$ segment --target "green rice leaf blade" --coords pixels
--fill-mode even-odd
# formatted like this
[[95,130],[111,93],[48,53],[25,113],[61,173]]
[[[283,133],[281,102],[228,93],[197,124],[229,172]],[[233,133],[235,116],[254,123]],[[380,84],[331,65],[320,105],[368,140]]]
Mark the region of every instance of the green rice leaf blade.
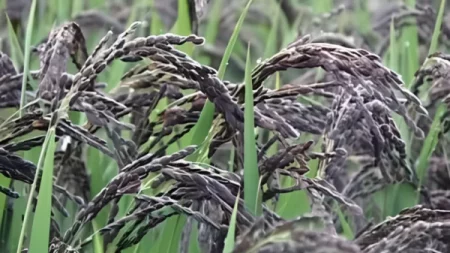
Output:
[[353,240],[354,236],[354,234],[350,225],[345,217],[345,216],[342,211],[340,207],[338,207],[337,210],[338,215],[340,223],[342,224],[343,233],[345,237],[349,240]]
[[49,237],[51,215],[52,199],[53,175],[54,157],[54,153],[56,149],[55,136],[55,128],[49,129],[49,144],[46,152],[43,170],[43,174],[41,182],[36,211],[34,216],[31,234],[29,252],[31,253],[48,252],[49,242],[50,238]]
[[442,121],[448,109],[446,104],[440,103],[436,111],[435,116],[432,123],[428,134],[426,137],[420,153],[418,159],[416,168],[419,179],[419,186],[421,186],[425,179],[426,174],[426,170],[428,167],[430,158],[434,151],[437,145],[439,140],[439,136],[442,130]]
[[[193,133],[192,138],[191,145],[200,145],[205,139],[211,127],[214,118],[215,106],[211,101],[207,100],[202,111],[199,119],[197,123],[192,131]],[[230,58],[237,40],[244,21],[253,0],[249,0],[242,13],[234,29],[223,56],[221,62],[218,72],[218,78],[223,79],[227,68],[228,62]]]
[[227,235],[225,239],[224,253],[231,253],[233,250],[235,243],[235,239],[236,223],[237,217],[238,205],[240,197],[240,193],[238,193],[234,206],[232,213],[228,230]]
[[432,37],[431,44],[430,42],[429,54],[435,53],[438,47],[439,37],[441,32],[441,28],[443,21],[446,3],[446,0],[441,0],[441,3],[437,18]]
[[[182,35],[190,35],[192,32],[189,10],[188,0],[178,0],[178,17],[173,29],[175,34]],[[178,47],[179,50],[184,52],[189,55],[192,55],[194,50],[194,45],[187,43],[187,44],[179,46]]]
[[[221,11],[223,6],[224,0],[217,0],[212,2],[212,6],[210,15],[207,23],[206,26],[204,37],[206,42],[210,45],[214,45],[216,41],[217,35],[220,29],[220,23]],[[202,56],[198,58],[199,62],[206,65],[210,65],[211,61],[211,58],[206,56]]]
[[251,69],[250,46],[249,46],[247,54],[247,61],[245,75],[245,88],[244,123],[244,195],[244,199],[247,206],[255,215],[261,215],[261,200],[259,194],[259,175],[255,137],[254,113],[253,90],[251,75],[252,69]]
[[32,37],[33,35],[34,23],[36,8],[37,0],[33,0],[31,4],[30,10],[28,18],[28,22],[26,32],[25,42],[24,65],[24,73],[22,83],[21,95],[20,104],[20,113],[19,111],[20,118],[23,114],[22,109],[26,103],[26,98],[25,94],[27,81],[28,79],[28,75],[30,67],[31,45]]
[[24,63],[24,56],[20,44],[13,26],[7,14],[6,17],[8,25],[8,35],[9,43],[11,50],[11,58],[14,64],[17,69]]

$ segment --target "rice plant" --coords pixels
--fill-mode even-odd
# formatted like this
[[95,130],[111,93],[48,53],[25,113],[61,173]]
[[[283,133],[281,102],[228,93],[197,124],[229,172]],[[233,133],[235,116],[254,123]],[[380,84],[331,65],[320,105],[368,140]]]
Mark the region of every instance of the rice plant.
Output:
[[0,2],[0,186],[0,252],[105,253],[114,252],[137,253],[151,252],[216,253],[332,252],[337,253],[450,252],[450,168],[449,157],[450,56],[447,52],[450,38],[449,7],[446,1],[290,0],[116,0],[112,1],[4,0]]

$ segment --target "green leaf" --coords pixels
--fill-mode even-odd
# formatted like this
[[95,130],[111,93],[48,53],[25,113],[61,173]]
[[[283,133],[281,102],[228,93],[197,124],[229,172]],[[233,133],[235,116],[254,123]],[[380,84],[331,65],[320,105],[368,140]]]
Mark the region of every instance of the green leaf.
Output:
[[[208,134],[211,127],[214,116],[215,108],[214,104],[208,100],[207,100],[202,111],[199,119],[197,123],[191,131],[193,133],[191,143],[191,145],[200,145],[204,141]],[[235,27],[231,37],[229,41],[224,54],[222,58],[220,66],[218,72],[218,78],[223,80],[228,63],[239,35],[239,33],[252,2],[252,0],[249,0],[242,13]],[[193,154],[190,159],[196,159],[197,154]]]
[[277,37],[279,22],[280,18],[281,8],[278,6],[276,6],[276,12],[272,20],[272,25],[268,36],[264,54],[263,53],[264,58],[267,58],[273,55],[277,52],[277,41],[278,35]]
[[[216,41],[217,35],[220,29],[220,24],[221,12],[223,5],[224,0],[216,0],[212,2],[212,6],[208,21],[206,25],[205,35],[204,33],[205,42],[210,45],[214,45]],[[202,56],[197,60],[201,63],[205,65],[210,65],[212,59],[206,56]]]
[[24,56],[14,28],[7,14],[6,17],[8,25],[8,33],[9,43],[11,50],[11,58],[17,70],[18,69],[19,69],[24,62]]
[[[93,238],[93,244],[94,252],[97,253],[102,253],[104,252],[103,245],[103,240],[101,235],[98,234],[100,233],[96,233]],[[99,229],[99,227],[96,221],[94,220],[92,223],[92,227],[94,231],[98,231]]]
[[258,166],[256,144],[254,128],[255,128],[254,121],[254,112],[253,87],[251,74],[252,70],[251,67],[250,48],[250,44],[247,53],[247,60],[245,74],[245,88],[244,123],[244,198],[246,205],[254,214],[259,216],[262,212],[261,207],[261,196],[259,196],[259,171]]
[[[190,35],[192,32],[190,17],[189,10],[188,0],[178,0],[178,16],[172,32],[177,34],[180,35]],[[192,56],[194,49],[194,45],[193,45],[189,43],[176,47],[181,51],[182,51],[188,55]]]
[[[296,191],[288,193],[281,194],[279,200],[277,204],[276,212],[282,217],[286,219],[293,219],[303,214],[310,212],[310,200],[307,193],[303,190],[299,191]],[[289,187],[295,184],[294,179],[290,178],[292,177],[281,176],[282,187],[285,188]]]
[[154,6],[156,0],[151,0],[149,4],[152,6],[152,10],[150,32],[153,35],[157,35],[163,33],[164,26],[160,16],[158,12],[156,7]]
[[[400,63],[406,68],[409,64],[413,72],[410,72],[411,74],[404,72],[400,73],[402,76],[404,81],[407,85],[407,88],[410,88],[410,86],[414,77],[413,75],[415,71],[419,68],[419,58],[420,60],[419,50],[418,31],[417,26],[409,26],[405,27],[402,33],[401,40],[398,45],[408,45],[407,50],[408,62],[404,62]],[[406,4],[411,8],[415,8],[416,0],[406,0]],[[411,18],[411,22],[415,22],[414,18]]]
[[[6,209],[6,200],[7,198],[5,194],[0,194],[0,224],[4,225],[2,224],[3,220],[4,212]],[[9,186],[11,182],[11,179],[4,176],[0,174],[0,186],[6,187],[10,187]],[[2,240],[5,238],[0,237],[0,240]],[[2,226],[1,225],[0,228],[0,232],[2,228]],[[2,236],[4,236],[3,234]],[[1,250],[1,246],[0,248]]]
[[54,153],[56,149],[55,136],[56,129],[54,127],[48,130],[49,145],[45,152],[46,152],[43,171],[43,174],[39,190],[38,200],[34,217],[31,234],[29,252],[31,253],[48,252],[49,243],[50,239],[49,236],[51,215],[52,199],[53,174],[54,160]]
[[83,2],[81,1],[72,1],[71,17],[73,18],[78,14],[83,11]]
[[236,198],[236,199],[232,213],[228,230],[227,235],[225,239],[224,249],[223,252],[226,253],[230,253],[233,251],[235,243],[235,239],[236,225],[238,206],[240,197],[240,190]]
[[161,234],[158,238],[158,242],[159,246],[157,251],[152,251],[155,252],[168,253],[175,252],[179,252],[179,244],[181,237],[182,230],[186,221],[186,217],[183,215],[177,215],[170,218],[165,221],[163,230]]
[[19,114],[21,118],[23,113],[22,109],[26,103],[26,98],[25,94],[27,81],[29,72],[30,65],[31,43],[32,37],[33,35],[34,23],[36,8],[37,0],[33,0],[31,4],[30,11],[28,17],[28,22],[26,31],[25,44],[24,65],[24,71],[22,72],[26,73],[23,75],[20,105],[20,110]]
[[[49,145],[50,140],[52,137],[52,134],[54,139],[54,131],[53,133],[50,131],[51,127],[52,126],[50,126],[43,144],[42,147],[39,157],[39,159],[38,163],[36,167],[36,171],[34,180],[30,190],[31,193],[34,193],[36,189],[37,180],[39,172],[44,162],[45,158],[46,151]],[[23,242],[28,225],[32,207],[33,194],[29,194],[25,212],[23,220],[23,223],[20,235],[17,249],[17,253],[21,253],[23,244]]]
[[315,13],[324,13],[329,12],[332,10],[333,6],[333,0],[312,0],[312,7]]
[[442,121],[448,109],[446,104],[441,102],[438,106],[436,111],[435,116],[431,125],[428,135],[427,135],[418,158],[417,164],[416,168],[419,179],[419,186],[421,186],[425,179],[426,173],[429,163],[430,158],[434,151],[437,145],[439,140],[439,136],[442,130]]
[[390,25],[390,38],[389,57],[389,67],[393,70],[397,72],[398,72],[399,68],[399,55],[398,44],[396,40],[396,34],[395,30],[394,19],[392,18]]
[[437,51],[439,38],[441,31],[441,26],[442,26],[445,9],[446,4],[446,0],[441,0],[441,3],[437,18],[432,37],[431,44],[430,42],[429,55]]
[[[23,227],[23,219],[27,205],[27,198],[23,197],[15,200],[13,204],[13,210],[15,210],[11,216],[4,217],[11,219],[14,226],[11,226],[8,232],[8,246],[9,252],[16,252],[18,248],[21,236],[21,232]],[[12,185],[17,192],[24,194],[26,185],[21,182],[14,181]]]
[[341,224],[342,226],[344,236],[349,240],[353,240],[354,236],[354,234],[351,227],[347,221],[347,220],[340,207],[338,205],[337,210],[338,216]]

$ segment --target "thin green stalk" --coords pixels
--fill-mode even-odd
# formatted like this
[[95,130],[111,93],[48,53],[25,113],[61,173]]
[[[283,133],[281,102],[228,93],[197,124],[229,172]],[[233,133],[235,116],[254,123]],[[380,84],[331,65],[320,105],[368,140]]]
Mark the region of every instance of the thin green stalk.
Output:
[[30,217],[34,192],[35,192],[38,179],[39,171],[43,164],[46,151],[49,144],[52,132],[50,131],[51,127],[49,125],[49,129],[46,135],[46,137],[42,146],[42,150],[40,154],[38,163],[36,167],[36,171],[34,180],[30,190],[29,193],[26,210],[24,215],[22,227],[20,235],[17,249],[17,253],[21,253],[22,251],[23,243],[25,235],[25,231],[27,230],[28,225],[28,221]]
[[[7,199],[5,194],[0,194],[0,224],[3,220],[3,217],[6,205],[6,199]],[[11,179],[6,177],[2,175],[0,175],[0,186],[4,185],[5,186],[10,185],[11,181]],[[0,225],[0,229],[1,231],[1,227]],[[0,239],[2,239],[1,237]]]
[[312,0],[312,6],[315,13],[323,13],[331,11],[333,7],[333,0]]
[[[436,110],[434,119],[431,126],[428,134],[425,140],[418,158],[416,168],[419,179],[419,187],[421,187],[424,181],[429,162],[429,159],[434,151],[439,141],[438,138],[439,135],[442,130],[441,126],[443,117],[448,109],[444,103],[440,103]],[[444,12],[446,3],[446,0],[442,0],[438,14],[432,39],[429,50],[429,54],[433,53],[437,50],[438,44],[438,39],[440,34],[440,30],[442,25]],[[418,193],[417,200],[418,201],[421,193]]]
[[[428,134],[425,140],[418,158],[417,164],[416,168],[419,179],[419,187],[421,187],[425,179],[427,169],[429,164],[429,160],[435,149],[439,141],[439,136],[442,130],[442,121],[448,109],[446,103],[440,103],[437,108],[433,121]],[[418,199],[420,195],[418,192]]]
[[254,110],[253,91],[251,72],[250,44],[247,53],[247,60],[245,74],[245,88],[244,123],[244,198],[246,205],[255,215],[259,216],[262,212],[261,207],[261,199],[258,193],[259,191],[259,171],[258,166],[256,145],[255,140]]
[[269,57],[277,52],[277,43],[278,35],[277,37],[279,23],[280,19],[280,15],[282,11],[280,6],[278,5],[280,4],[276,4],[275,9],[276,7],[276,12],[271,21],[272,23],[271,29],[268,36],[267,41],[263,55],[265,59]]
[[441,3],[440,7],[436,21],[433,34],[428,53],[430,54],[435,53],[438,47],[439,38],[441,31],[441,26],[442,26],[445,9],[446,4],[446,0],[441,0]]
[[[205,139],[208,134],[211,127],[214,116],[215,108],[214,104],[208,100],[207,100],[202,111],[199,119],[197,123],[192,131],[193,133],[192,138],[191,145],[200,145]],[[218,78],[223,80],[228,64],[230,58],[237,40],[240,31],[244,21],[253,0],[249,0],[242,13],[235,27],[227,46],[218,71]]]
[[235,236],[236,224],[238,207],[240,196],[240,192],[238,192],[231,217],[229,226],[226,238],[225,239],[225,243],[223,252],[226,253],[230,253],[233,251],[235,243]]
[[394,22],[394,21],[393,17],[390,24],[390,38],[389,57],[389,61],[390,65],[389,67],[393,70],[397,72],[399,71],[399,55],[398,44],[396,40],[396,34]]
[[[220,29],[220,23],[221,11],[223,6],[224,0],[216,0],[212,2],[212,4],[211,11],[209,17],[206,27],[204,37],[206,42],[210,45],[214,45],[216,41],[217,35],[219,33]],[[210,65],[211,63],[211,58],[207,56],[203,55],[198,58],[199,62],[205,65]]]
[[[433,33],[428,53],[429,53],[429,55],[434,53],[437,51],[438,47],[439,38],[443,21],[445,8],[446,4],[446,0],[441,0],[441,3]],[[422,100],[426,99],[428,95],[431,88],[432,87],[426,87],[428,88],[423,89],[427,91],[419,98]]]
[[[177,20],[173,28],[174,32],[175,33],[181,35],[187,35],[191,34],[192,31],[190,19],[189,10],[188,0],[178,0],[178,15]],[[177,47],[178,49],[182,51],[188,55],[192,56],[194,49],[194,45],[188,43]]]
[[21,118],[23,114],[22,108],[26,103],[26,93],[25,95],[27,81],[30,65],[31,43],[33,33],[34,25],[34,21],[37,1],[33,0],[31,4],[30,10],[28,18],[28,22],[26,32],[25,43],[24,66],[24,67],[21,92],[20,109],[20,110],[19,114]]
[[155,5],[155,0],[152,0],[148,3],[150,4],[152,9],[151,14],[151,18],[150,33],[153,35],[157,35],[163,33],[163,30],[164,26],[160,16]]
[[338,214],[339,220],[341,222],[344,236],[349,240],[353,240],[354,238],[354,234],[352,228],[348,222],[340,207],[339,208],[338,204],[336,210]]
[[8,25],[8,35],[9,43],[11,51],[11,58],[16,68],[19,69],[23,63],[24,61],[24,56],[14,28],[7,14],[6,17]]
[[355,1],[356,9],[356,16],[358,21],[357,23],[359,30],[362,34],[366,34],[371,31],[370,12],[369,14],[368,7],[368,0],[362,0],[358,1]]
[[72,1],[71,16],[73,18],[79,13],[83,10],[83,1]]
[[[50,236],[51,209],[52,203],[53,170],[54,166],[54,153],[56,149],[55,137],[56,127],[52,126],[48,131],[48,136],[49,142],[45,157],[42,180],[41,181],[39,195],[35,212],[31,234],[29,252],[32,253],[48,252]],[[30,196],[32,196],[34,192],[30,192]]]
[[[417,26],[409,26],[404,28],[399,45],[403,45],[408,44],[408,58],[409,64],[413,70],[413,71],[417,70],[420,66],[419,60],[420,58],[419,51],[418,30]],[[403,80],[407,84],[407,88],[409,88],[413,78],[413,75],[409,75],[405,73],[402,73]],[[410,7],[415,9],[416,0],[405,0],[406,4]],[[406,61],[401,64],[407,65]],[[411,21],[412,22],[416,21],[413,18]]]

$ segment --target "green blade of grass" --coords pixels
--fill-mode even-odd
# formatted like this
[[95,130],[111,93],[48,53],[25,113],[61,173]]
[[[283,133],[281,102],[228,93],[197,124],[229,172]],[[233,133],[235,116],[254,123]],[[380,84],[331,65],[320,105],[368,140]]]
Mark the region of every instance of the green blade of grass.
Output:
[[446,0],[441,0],[441,3],[437,18],[433,33],[432,38],[429,49],[429,55],[437,51],[439,38],[441,31],[441,26],[442,26],[445,9],[446,4]]
[[189,253],[201,253],[200,246],[198,240],[199,232],[198,227],[198,223],[197,221],[193,221],[192,225],[192,229],[190,234],[189,249]]
[[[281,76],[279,72],[276,72],[275,75],[275,89],[280,89],[282,85],[281,82]],[[268,149],[267,154],[268,155],[270,156],[276,154],[276,153],[278,150],[278,143],[276,142]],[[269,139],[272,138],[273,138],[274,133],[269,133]]]
[[24,57],[19,41],[15,32],[12,24],[7,14],[6,17],[8,25],[8,35],[9,43],[11,50],[11,58],[17,70],[21,67],[24,62]]
[[[401,41],[403,40],[397,41],[396,34],[394,18],[392,18],[390,25],[390,35],[389,58],[389,68],[402,75],[403,78],[406,73],[403,71],[401,71],[402,67],[400,63],[401,57],[404,55],[400,49]],[[399,127],[402,139],[407,140],[409,135],[409,129],[406,125],[403,119],[397,115],[394,115],[394,119]],[[403,66],[403,64],[407,65],[406,62],[401,61]]]
[[[13,210],[15,210],[12,215],[5,217],[12,220],[12,224],[16,224],[9,229],[8,234],[8,246],[9,252],[16,252],[18,247],[19,242],[20,240],[21,230],[23,226],[23,217],[24,217],[27,204],[27,200],[25,196],[15,200],[13,204]],[[25,185],[20,182],[14,181],[12,185],[16,191],[23,195],[26,191],[25,190]]]
[[20,235],[17,249],[17,253],[21,253],[24,239],[27,229],[30,216],[32,207],[33,193],[35,192],[36,188],[37,180],[40,168],[41,168],[45,158],[45,153],[49,145],[50,140],[51,136],[51,130],[50,132],[51,127],[49,127],[49,131],[47,133],[46,137],[42,146],[42,149],[39,156],[39,160],[36,167],[36,171],[34,180],[29,192],[30,192],[28,199],[24,216],[23,221],[23,223]]
[[[118,61],[114,61],[111,65],[109,71],[108,70],[109,75],[107,78],[107,82],[108,86],[105,88],[106,92],[110,92],[114,90],[119,85],[123,75],[125,73],[126,69],[126,65],[124,62]],[[130,15],[128,18],[127,23],[127,27],[131,26],[131,24],[135,22],[135,21],[138,17],[138,7],[133,7]]]
[[103,0],[90,0],[89,2],[89,6],[93,9],[101,7],[105,4],[105,1]]
[[333,6],[333,0],[312,0],[312,6],[315,13],[322,13],[329,12],[332,10]]
[[[159,246],[155,247],[157,251],[155,252],[178,252],[183,228],[185,226],[187,218],[183,215],[179,215],[172,217],[165,222],[161,236],[158,241]],[[188,0],[178,0],[178,15],[177,20],[175,24],[171,30],[171,32],[181,35],[188,35],[192,33],[191,28],[190,21]],[[186,44],[184,45],[176,47],[185,53],[190,56],[192,56],[194,50],[194,46],[190,44]],[[171,145],[170,149],[174,148],[174,145]]]
[[26,97],[25,93],[30,64],[31,45],[32,35],[33,37],[34,21],[37,1],[33,0],[31,4],[30,11],[28,17],[28,22],[26,32],[25,43],[24,66],[21,92],[20,107],[20,113],[19,111],[20,118],[23,114],[23,113],[22,109],[26,103]]
[[345,216],[342,211],[340,207],[338,205],[337,210],[337,211],[340,223],[341,223],[343,231],[343,235],[349,240],[353,240],[354,236],[354,234],[350,225],[345,217]]
[[371,31],[371,27],[370,14],[368,10],[368,0],[363,0],[361,1],[356,1],[355,4],[357,21],[358,19],[357,25],[361,33],[366,34]]
[[233,251],[235,243],[235,237],[236,223],[237,217],[238,205],[240,197],[240,192],[239,192],[236,198],[236,199],[232,213],[228,230],[227,235],[225,239],[224,249],[223,252],[226,253],[230,253]]
[[[407,51],[408,49],[408,60],[411,67],[415,72],[419,67],[419,58],[420,60],[419,50],[418,31],[417,26],[408,26],[404,28],[399,45],[403,45],[408,44]],[[408,88],[409,88],[414,76],[407,73],[401,73],[402,77]],[[406,4],[411,8],[415,8],[416,0],[405,0]],[[408,64],[407,62],[402,62],[402,66],[404,64],[406,68]],[[412,22],[416,21],[413,18],[411,21]]]
[[[5,194],[0,194],[0,224],[2,223],[5,209],[6,207],[6,200],[7,198]],[[11,179],[6,177],[2,175],[0,175],[0,186],[7,187],[9,187],[11,180]],[[1,230],[1,225],[0,228]],[[2,239],[1,237],[0,239]]]
[[83,10],[83,2],[81,1],[72,1],[71,16],[73,18],[79,13]]
[[29,252],[31,253],[48,252],[49,242],[50,238],[49,237],[51,215],[52,197],[53,175],[54,157],[54,153],[56,149],[55,136],[56,128],[52,127],[48,132],[49,145],[45,152],[46,152],[43,170],[43,174],[39,190],[38,200],[34,217],[30,240]]
[[445,10],[446,0],[441,0],[441,7],[440,5],[438,14],[434,28],[433,36],[431,37],[431,41],[429,51],[428,49],[428,54],[432,54],[432,53],[436,52],[436,51],[438,47],[439,37],[441,33],[441,30],[442,22],[444,18],[444,14]]
[[[18,181],[13,181],[13,188],[23,196],[18,199],[14,200],[13,207],[14,212],[5,218],[11,219],[12,224],[17,224],[19,225],[12,226],[7,230],[8,242],[8,246],[9,252],[16,252],[21,232],[23,220],[25,213],[27,205],[27,199],[26,195],[29,191],[28,189],[28,185]],[[42,149],[41,147],[37,147],[23,153],[23,158],[35,164],[38,164],[40,154]],[[27,233],[30,231],[26,231]]]
[[280,19],[281,8],[278,6],[276,6],[276,12],[272,20],[272,24],[267,40],[263,56],[265,57],[263,58],[267,58],[273,55],[277,52],[277,40],[278,36],[277,35],[278,31],[278,27]]
[[[202,111],[199,119],[192,131],[191,145],[200,145],[204,141],[208,134],[211,127],[214,116],[215,108],[214,104],[208,100],[207,100]],[[227,68],[228,62],[230,58],[233,51],[234,46],[238,38],[239,33],[243,24],[248,11],[253,0],[249,0],[238,20],[221,61],[221,63],[218,72],[218,78],[223,79]],[[190,157],[195,160],[197,153]]]
[[179,252],[179,244],[181,237],[181,233],[185,223],[186,223],[186,217],[182,215],[177,215],[170,218],[164,223],[164,227],[161,235],[158,239],[159,248],[158,246],[155,251],[151,252],[166,252],[164,253]]
[[[191,24],[190,20],[189,9],[188,0],[178,0],[178,15],[177,20],[173,28],[173,33],[175,33],[179,35],[190,35],[192,32]],[[194,45],[189,43],[185,44],[177,47],[178,49],[191,56],[194,50]]]
[[56,10],[54,10],[54,13],[56,13],[57,19],[58,24],[59,24],[69,19],[71,10],[70,11],[71,5],[66,2],[57,0],[52,3],[51,5],[50,3],[49,8],[55,8],[56,6]]
[[[96,233],[96,234],[93,238],[93,244],[94,252],[97,253],[102,253],[104,252],[103,245],[103,240],[102,236],[97,236],[98,233]],[[92,223],[93,232],[94,231],[98,231],[99,229],[99,227],[96,221],[94,220]]]
[[[448,109],[444,103],[440,103],[437,108],[435,114],[433,121],[428,134],[426,137],[418,158],[417,163],[416,171],[419,178],[419,187],[421,187],[426,175],[426,171],[428,167],[429,160],[436,147],[438,143],[438,137],[442,129],[441,124],[444,116]],[[445,10],[446,0],[442,0],[436,21],[435,28],[432,37],[432,39],[429,50],[429,54],[434,53],[437,49],[438,45],[438,41],[443,20],[444,10]],[[420,193],[417,193],[417,201],[419,201]]]
[[[441,0],[441,3],[433,33],[432,38],[428,52],[429,55],[434,53],[437,51],[439,38],[441,31],[441,27],[443,22],[443,18],[446,4],[446,0]],[[431,88],[430,88],[428,84],[424,89],[425,91],[421,97],[421,100],[425,100],[427,97]]]
[[255,138],[254,112],[253,89],[251,73],[252,71],[251,67],[250,48],[250,44],[247,53],[247,60],[245,74],[245,94],[244,117],[244,194],[244,199],[247,206],[255,215],[259,216],[262,212],[261,207],[261,200],[259,194],[259,174]]
[[[26,103],[26,97],[25,93],[30,64],[31,44],[33,34],[34,24],[34,20],[36,9],[37,1],[33,0],[31,3],[28,19],[25,41],[24,50],[25,48],[24,61],[24,68],[23,73],[24,73],[22,81],[19,114],[21,118],[23,114],[23,110],[22,110]],[[32,185],[28,199],[24,217],[20,234],[18,240],[17,248],[17,252],[19,253],[21,252],[24,238],[27,227],[28,219],[31,211],[32,197],[34,192],[36,188],[37,175],[38,175],[37,171]],[[48,138],[46,138],[47,142],[44,141],[44,145],[46,142],[48,145]],[[40,164],[36,167],[39,168]],[[45,151],[45,148],[41,149]]]
[[429,162],[429,160],[437,145],[439,140],[439,135],[442,130],[442,121],[448,109],[446,104],[440,103],[437,108],[435,115],[428,134],[425,140],[418,158],[417,164],[416,168],[419,179],[419,188],[424,181]]
[[[278,202],[276,210],[277,214],[286,219],[293,219],[305,213],[307,213],[311,211],[310,204],[310,200],[307,193],[303,190],[301,191],[296,191],[288,193],[281,194]],[[282,187],[286,188],[295,185],[294,178],[282,176]]]
[[390,38],[389,57],[389,68],[397,72],[399,71],[399,55],[398,44],[396,40],[396,34],[395,30],[394,19],[392,19],[390,25]]
[[[216,41],[217,35],[220,29],[220,22],[221,12],[224,0],[217,0],[212,2],[212,6],[210,15],[206,26],[205,33],[204,37],[206,42],[210,45],[214,45]],[[211,63],[211,58],[206,56],[202,56],[197,60],[201,63],[205,65],[210,65]]]
[[163,30],[164,26],[160,16],[158,12],[156,7],[154,6],[155,0],[151,0],[149,4],[152,6],[151,18],[150,33],[153,35],[157,35],[163,33]]

